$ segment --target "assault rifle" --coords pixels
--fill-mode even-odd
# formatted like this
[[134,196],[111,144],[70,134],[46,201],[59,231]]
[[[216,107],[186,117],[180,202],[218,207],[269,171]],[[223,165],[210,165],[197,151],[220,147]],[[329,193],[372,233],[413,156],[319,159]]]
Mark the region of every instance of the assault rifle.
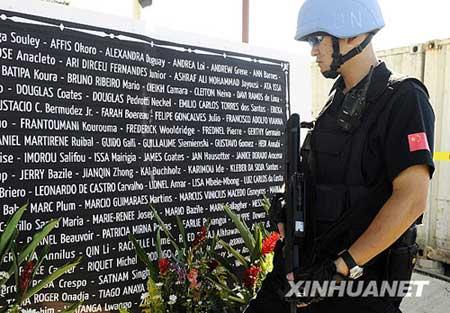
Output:
[[[287,162],[286,169],[286,184],[285,193],[286,205],[285,241],[284,254],[286,262],[287,273],[290,273],[297,269],[302,267],[304,256],[300,255],[304,250],[306,233],[305,231],[306,211],[304,174],[302,171],[300,156],[300,119],[298,114],[292,114],[287,123],[287,151],[286,158]],[[295,313],[297,310],[296,306],[297,298],[286,298],[290,303],[290,312]]]

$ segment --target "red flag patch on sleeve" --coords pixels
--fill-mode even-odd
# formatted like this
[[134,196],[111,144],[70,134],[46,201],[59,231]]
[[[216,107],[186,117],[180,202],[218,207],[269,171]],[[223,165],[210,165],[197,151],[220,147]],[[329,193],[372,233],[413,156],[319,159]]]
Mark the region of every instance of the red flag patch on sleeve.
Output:
[[409,134],[408,137],[409,148],[410,152],[412,152],[420,150],[426,150],[430,151],[430,150],[426,134],[425,132],[420,132],[422,133]]

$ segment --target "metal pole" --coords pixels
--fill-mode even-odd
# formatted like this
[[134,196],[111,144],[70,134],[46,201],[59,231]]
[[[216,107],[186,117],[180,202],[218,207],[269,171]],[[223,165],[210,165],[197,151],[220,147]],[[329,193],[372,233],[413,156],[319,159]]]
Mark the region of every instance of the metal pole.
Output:
[[141,16],[141,14],[142,8],[140,3],[139,0],[133,0],[133,17],[135,20],[139,20]]
[[251,0],[243,0],[242,13],[242,42],[244,43],[248,43],[249,41],[249,1]]

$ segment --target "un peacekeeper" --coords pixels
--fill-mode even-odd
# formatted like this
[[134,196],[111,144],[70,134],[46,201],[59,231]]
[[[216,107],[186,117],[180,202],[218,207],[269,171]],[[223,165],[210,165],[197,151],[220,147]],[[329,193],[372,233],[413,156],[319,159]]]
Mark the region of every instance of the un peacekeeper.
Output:
[[[326,79],[338,78],[330,93],[330,97],[305,140],[302,149],[302,159],[306,165],[307,188],[310,196],[308,249],[298,253],[306,253],[310,260],[308,266],[286,276],[281,242],[277,244],[274,270],[265,281],[256,299],[251,302],[246,313],[289,312],[289,307],[283,297],[286,291],[286,279],[323,282],[332,280],[338,273],[347,280],[378,282],[410,281],[417,251],[416,238],[416,226],[425,210],[429,181],[434,171],[432,156],[434,132],[434,115],[425,86],[419,80],[402,78],[392,74],[385,64],[377,59],[371,43],[372,38],[385,24],[377,0],[306,0],[299,13],[296,40],[309,42],[321,72]],[[298,312],[321,313],[335,312],[363,313],[401,312],[399,308],[402,297],[352,297],[346,295],[322,298],[304,298]]]

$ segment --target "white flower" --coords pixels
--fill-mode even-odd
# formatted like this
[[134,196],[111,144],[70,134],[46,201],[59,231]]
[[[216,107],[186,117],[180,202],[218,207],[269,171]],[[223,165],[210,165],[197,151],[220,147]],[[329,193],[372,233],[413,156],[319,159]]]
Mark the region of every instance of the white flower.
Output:
[[21,313],[38,313],[40,312],[35,309],[33,309],[27,308],[29,309],[25,308],[22,308],[21,311]]
[[169,300],[168,304],[171,305],[175,304],[177,299],[177,296],[175,295],[171,295],[169,296]]
[[0,280],[6,279],[7,281],[10,277],[11,276],[7,273],[9,272],[0,271]]
[[155,284],[158,288],[161,288],[163,285],[164,284],[160,282]]
[[147,291],[145,294],[144,292],[141,296],[141,300],[145,300],[149,295],[149,294]]

